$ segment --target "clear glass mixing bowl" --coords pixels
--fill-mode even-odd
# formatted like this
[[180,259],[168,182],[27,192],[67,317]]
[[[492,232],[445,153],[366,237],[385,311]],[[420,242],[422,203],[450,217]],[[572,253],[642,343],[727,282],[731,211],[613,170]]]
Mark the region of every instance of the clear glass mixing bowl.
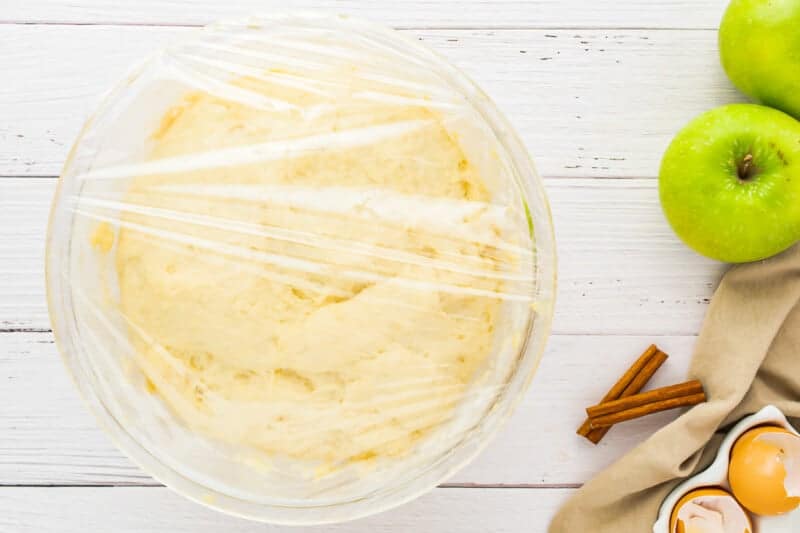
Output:
[[[350,520],[397,506],[436,486],[475,457],[510,414],[532,379],[550,330],[555,286],[555,247],[548,204],[539,176],[517,135],[487,96],[464,74],[426,48],[392,30],[347,17],[295,14],[258,17],[212,25],[144,61],[108,96],[80,133],[65,165],[52,210],[47,243],[48,302],[55,335],[66,364],[84,398],[121,450],[151,475],[187,497],[227,513],[274,523],[309,524]],[[451,379],[452,363],[424,365],[410,394],[425,396],[423,404],[394,395],[392,377],[373,372],[381,381],[363,408],[341,399],[343,412],[368,413],[380,428],[409,424],[407,449],[378,444],[344,460],[327,461],[319,449],[309,450],[313,461],[288,447],[272,454],[269,436],[257,442],[247,430],[236,436],[205,431],[203,423],[223,424],[214,408],[231,403],[234,392],[220,392],[197,371],[196,361],[168,342],[176,334],[225,347],[247,345],[248,354],[260,365],[259,346],[240,342],[259,335],[258,320],[270,318],[246,310],[241,321],[227,321],[240,308],[225,301],[205,301],[202,291],[229,296],[210,281],[192,293],[180,292],[194,281],[207,279],[260,286],[262,276],[274,292],[283,284],[312,283],[311,295],[292,286],[296,298],[317,301],[328,290],[352,291],[333,304],[377,286],[400,298],[381,302],[374,316],[335,314],[336,331],[316,340],[300,335],[294,357],[312,361],[298,371],[292,359],[262,373],[252,369],[242,380],[276,379],[310,398],[319,393],[303,373],[330,378],[344,399],[353,391],[336,381],[351,367],[390,357],[383,349],[317,374],[314,361],[326,365],[325,345],[333,352],[370,334],[392,340],[389,349],[422,362],[464,352],[470,320],[486,329],[487,347],[464,380],[447,385],[457,394],[431,389],[430,377],[444,367],[443,380]],[[311,438],[333,428],[343,448],[355,446],[364,435],[348,434],[346,425],[331,417],[303,428]],[[257,412],[275,405],[241,402],[226,416],[238,431],[237,408],[256,413],[255,429],[280,438],[281,421],[260,421]],[[199,316],[216,316],[229,327],[212,335],[200,328]],[[387,398],[414,416],[388,414],[379,404]],[[413,419],[437,412],[436,421],[416,430]],[[189,408],[180,393],[191,385],[199,396]],[[177,261],[153,274],[153,256]],[[183,267],[180,288],[162,280]],[[462,330],[426,331],[450,323]],[[408,371],[400,355],[392,371]],[[186,422],[195,407],[202,423]],[[318,409],[295,400],[298,410]],[[163,283],[166,293],[152,292]]]

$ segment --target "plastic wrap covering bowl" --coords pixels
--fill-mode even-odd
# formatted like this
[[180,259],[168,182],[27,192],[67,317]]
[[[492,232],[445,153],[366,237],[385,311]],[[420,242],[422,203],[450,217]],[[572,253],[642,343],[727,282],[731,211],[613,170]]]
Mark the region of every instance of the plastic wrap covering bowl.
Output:
[[149,474],[190,498],[229,513],[275,523],[318,523],[348,520],[395,506],[432,488],[473,458],[508,416],[530,382],[549,333],[555,285],[555,249],[548,206],[541,182],[517,136],[489,99],[459,71],[422,46],[393,31],[351,18],[305,14],[254,18],[209,26],[148,59],[111,93],[80,133],[63,171],[51,216],[47,247],[48,302],[58,344],[76,384],[117,445]]

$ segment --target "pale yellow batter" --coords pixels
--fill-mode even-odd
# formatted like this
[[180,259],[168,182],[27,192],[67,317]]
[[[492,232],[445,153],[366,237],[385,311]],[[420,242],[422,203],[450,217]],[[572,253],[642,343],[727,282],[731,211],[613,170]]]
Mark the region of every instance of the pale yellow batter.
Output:
[[[502,216],[487,204],[489,191],[453,136],[445,128],[440,114],[419,105],[365,101],[351,88],[334,99],[264,81],[243,80],[236,84],[248,101],[195,91],[167,113],[154,137],[152,173],[131,179],[115,253],[122,309],[148,384],[190,428],[222,441],[259,449],[269,455],[335,465],[351,461],[402,455],[448,418],[487,363],[504,286],[502,272],[508,257],[501,244]],[[279,98],[281,105],[254,105],[251,97]]]

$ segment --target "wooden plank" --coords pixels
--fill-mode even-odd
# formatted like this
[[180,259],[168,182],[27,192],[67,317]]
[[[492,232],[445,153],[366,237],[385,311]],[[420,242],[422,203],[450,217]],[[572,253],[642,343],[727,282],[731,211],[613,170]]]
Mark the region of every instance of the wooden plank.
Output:
[[[15,533],[76,533],[112,531],[116,533],[211,533],[279,532],[288,530],[284,527],[260,524],[224,515],[202,507],[164,488],[36,488],[0,489],[0,530]],[[298,533],[348,533],[445,532],[474,533],[519,531],[522,523],[528,531],[543,532],[556,510],[574,491],[570,489],[455,489],[436,489],[410,503],[378,515],[345,524],[291,528]]]
[[289,4],[281,0],[240,0],[232,4],[208,0],[139,0],[135,2],[119,2],[112,0],[85,0],[65,2],[57,0],[10,0],[10,6],[3,6],[2,21],[25,22],[154,24],[205,24],[218,19],[285,10],[290,5],[292,10],[311,9],[362,17],[393,26],[422,28],[439,27],[603,27],[716,28],[728,0],[618,0],[614,1],[556,0],[408,0],[399,3],[381,0],[366,2],[355,0],[295,0]]
[[[552,179],[545,182],[552,206],[559,257],[559,286],[554,327],[557,333],[598,334],[694,334],[698,329],[708,303],[724,265],[700,257],[681,244],[666,223],[659,207],[655,181],[649,180]],[[43,266],[44,243],[49,206],[56,180],[52,179],[0,178],[0,295],[0,329],[49,328],[45,297]]]
[[552,206],[559,257],[559,281],[554,330],[561,333],[626,334],[696,334],[716,286],[728,266],[699,256],[680,242],[667,223],[662,213],[655,180],[545,180]]
[[[674,133],[693,116],[712,107],[741,99],[726,79],[718,63],[715,31],[551,30],[411,30],[406,33],[423,41],[469,73],[511,118],[544,175],[554,177],[655,177],[662,153]],[[0,90],[0,175],[58,175],[67,153],[84,120],[96,106],[100,95],[109,90],[131,65],[155,49],[195,30],[184,28],[85,26],[80,27],[0,25],[0,69],[5,83]]]
[[[597,448],[574,433],[584,417],[584,408],[597,402],[608,388],[650,342],[656,342],[672,356],[654,379],[653,386],[665,385],[684,379],[694,340],[692,336],[619,336],[557,335],[552,338],[533,383],[511,420],[475,462],[453,477],[448,483],[471,485],[543,485],[581,483],[675,417],[676,413],[665,413],[616,427]],[[51,333],[1,333],[0,341],[0,485],[144,485],[155,483],[121,454],[101,431],[79,396],[60,360]],[[0,518],[4,514],[0,503]]]
[[0,179],[0,295],[0,330],[36,328],[49,328],[49,319],[47,315],[44,282],[44,250],[50,201],[55,190],[56,179]]

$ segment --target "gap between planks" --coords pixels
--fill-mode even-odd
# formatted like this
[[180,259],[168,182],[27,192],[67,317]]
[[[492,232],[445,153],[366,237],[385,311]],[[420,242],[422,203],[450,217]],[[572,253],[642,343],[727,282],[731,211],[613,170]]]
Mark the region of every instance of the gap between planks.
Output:
[[[613,333],[591,332],[578,332],[560,331],[557,333],[551,333],[550,337],[600,337],[604,336],[621,337],[642,337],[643,333]],[[46,328],[0,328],[0,334],[20,334],[24,333],[47,334],[53,334],[52,329]],[[658,334],[648,334],[646,337],[656,339],[666,337],[673,337],[677,335],[685,337],[697,337],[697,334],[675,333],[660,333]]]
[[[459,31],[480,31],[487,30],[496,31],[543,30],[566,31],[661,31],[716,31],[718,27],[670,27],[633,25],[629,26],[619,25],[538,25],[534,24],[526,25],[391,25],[394,30],[446,31],[450,30]],[[43,26],[95,26],[120,27],[199,28],[206,26],[206,24],[192,23],[101,21],[83,22],[33,20],[29,21],[13,20],[0,20],[0,25]]]
[[[439,489],[500,489],[551,490],[573,490],[581,488],[582,484],[569,483],[555,484],[551,483],[533,484],[529,483],[513,484],[506,484],[502,483],[492,484],[470,483],[445,483],[435,487]],[[70,483],[60,484],[56,483],[48,484],[6,484],[0,483],[0,490],[18,488],[51,488],[55,489],[62,488],[114,488],[118,487],[133,488],[166,488],[163,484],[154,481],[139,483],[128,482],[108,483],[88,483],[82,484]]]
[[[630,180],[657,179],[657,176],[593,176],[589,175],[583,176],[555,175],[543,175],[542,180],[598,180],[613,181]],[[60,175],[32,175],[10,174],[0,174],[0,179],[33,179],[37,180],[52,179],[59,179]]]

